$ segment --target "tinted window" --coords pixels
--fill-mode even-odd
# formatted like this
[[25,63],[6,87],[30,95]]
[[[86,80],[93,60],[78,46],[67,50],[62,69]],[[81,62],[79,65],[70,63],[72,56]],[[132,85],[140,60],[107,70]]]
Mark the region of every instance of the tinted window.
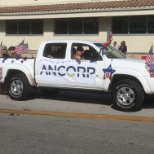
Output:
[[51,44],[47,44],[45,47],[43,55],[44,57],[56,59],[64,59],[65,58],[66,48],[67,44],[65,43],[49,43]]
[[73,19],[69,19],[69,34],[82,34],[83,32],[82,28],[83,29],[82,27],[84,26],[82,26],[83,20],[82,18],[75,18]]
[[129,18],[127,17],[121,17],[123,18],[120,17],[118,18],[113,18],[112,25],[112,32],[115,34],[124,34],[128,33],[128,23],[129,19],[128,21]]
[[24,34],[22,35],[27,34],[43,34],[43,20],[9,20],[11,21],[6,21],[6,34],[22,34],[20,35]]
[[6,34],[17,34],[17,21],[15,20],[11,21],[6,21]]
[[55,34],[68,34],[68,19],[55,19],[55,27],[54,25]]
[[129,17],[116,17],[112,18],[112,33],[115,34],[139,34],[154,33],[154,16],[133,16]]
[[98,18],[84,18],[84,34],[98,34],[99,30],[99,22]]
[[154,16],[149,16],[148,19],[148,33],[154,33]]
[[30,21],[28,20],[19,20],[18,23],[18,33],[21,34],[30,34]]
[[71,56],[73,60],[75,56],[74,57],[75,51],[76,50],[78,46],[82,46],[82,47],[84,50],[83,57],[82,55],[83,59],[88,60],[92,60],[97,61],[102,60],[102,57],[100,55],[93,47],[86,44],[78,43],[73,43],[72,46],[72,56]]
[[43,24],[42,20],[32,20],[31,23],[31,34],[43,34]]
[[132,33],[146,33],[147,18],[145,17],[131,17],[130,20],[130,28],[129,32]]
[[72,18],[68,19],[55,19],[54,26],[54,33],[57,34],[98,34],[99,30],[99,18]]

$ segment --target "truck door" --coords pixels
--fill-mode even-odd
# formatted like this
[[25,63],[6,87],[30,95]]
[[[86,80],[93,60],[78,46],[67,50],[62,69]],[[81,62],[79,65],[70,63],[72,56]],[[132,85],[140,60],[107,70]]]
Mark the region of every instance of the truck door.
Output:
[[[104,60],[96,49],[88,44],[78,43],[73,43],[72,46],[72,55],[70,58],[70,63],[67,72],[67,86],[71,86],[76,88],[95,89],[103,89],[104,79],[103,80],[104,71],[103,73],[104,64]],[[76,60],[75,57],[76,51],[79,45],[81,47],[84,49],[83,58],[80,60]]]
[[46,44],[43,52],[43,56],[37,61],[36,72],[36,79],[38,86],[53,87],[57,86],[60,87],[66,86],[66,81],[64,77],[62,76],[65,76],[65,68],[63,64],[65,61],[65,57],[67,45],[66,43],[50,43]]

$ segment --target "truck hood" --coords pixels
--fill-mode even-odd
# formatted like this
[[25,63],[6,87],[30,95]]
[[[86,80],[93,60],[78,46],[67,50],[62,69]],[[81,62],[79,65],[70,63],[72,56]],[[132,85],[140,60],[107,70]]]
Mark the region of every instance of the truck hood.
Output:
[[146,65],[144,60],[129,59],[112,59],[112,63],[111,61],[113,67],[120,68],[128,68],[138,70],[145,69],[145,65]]

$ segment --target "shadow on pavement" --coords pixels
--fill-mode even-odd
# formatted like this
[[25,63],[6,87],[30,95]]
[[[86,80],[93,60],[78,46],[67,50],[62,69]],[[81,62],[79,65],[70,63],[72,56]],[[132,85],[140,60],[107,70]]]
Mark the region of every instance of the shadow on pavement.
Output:
[[85,103],[98,104],[102,104],[110,106],[112,103],[110,94],[104,93],[97,93],[81,91],[62,90],[55,96],[45,96],[40,92],[42,91],[37,90],[33,92],[33,98],[41,98],[54,100],[67,101],[72,102]]
[[154,98],[153,100],[145,101],[143,105],[143,108],[148,109],[149,108],[150,109],[154,108]]
[[[111,95],[107,93],[99,93],[101,92],[95,93],[91,92],[79,91],[66,90],[62,90],[55,96],[44,96],[42,92],[39,90],[34,90],[33,94],[33,98],[41,98],[54,100],[67,101],[71,102],[86,103],[97,104],[101,104],[109,106],[113,107],[112,108],[117,110],[112,103]],[[150,109],[154,108],[154,97],[144,101],[141,111],[143,109]]]

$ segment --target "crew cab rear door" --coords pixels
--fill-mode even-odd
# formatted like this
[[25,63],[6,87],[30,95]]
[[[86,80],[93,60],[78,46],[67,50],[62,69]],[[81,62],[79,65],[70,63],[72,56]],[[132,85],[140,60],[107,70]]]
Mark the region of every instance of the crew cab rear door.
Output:
[[65,60],[66,61],[65,59],[67,47],[67,43],[65,42],[50,42],[45,45],[43,53],[39,56],[36,62],[36,81],[38,85],[38,86],[49,87],[61,87],[66,86],[66,81],[64,77],[65,71],[63,64]]

